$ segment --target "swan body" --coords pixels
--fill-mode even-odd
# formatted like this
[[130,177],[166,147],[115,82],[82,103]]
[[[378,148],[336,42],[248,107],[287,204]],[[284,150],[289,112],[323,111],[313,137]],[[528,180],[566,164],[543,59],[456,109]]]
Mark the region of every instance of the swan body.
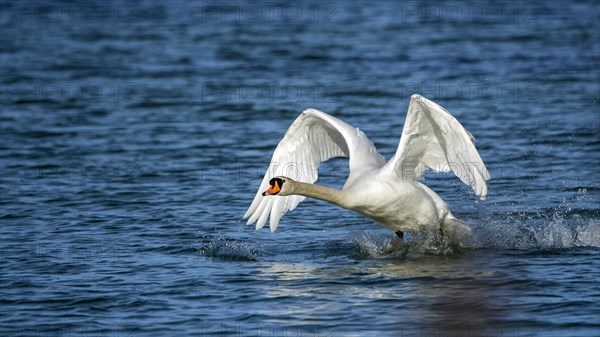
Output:
[[[248,224],[256,223],[256,229],[261,229],[270,216],[270,231],[275,231],[282,216],[288,211],[292,210],[306,197],[328,201],[341,207],[355,211],[396,232],[440,230],[446,235],[458,231],[464,234],[470,232],[468,225],[454,218],[442,198],[418,180],[423,177],[426,169],[447,172],[451,170],[483,200],[487,194],[486,182],[490,176],[474,145],[472,136],[447,110],[420,95],[411,95],[411,100],[398,148],[394,156],[386,163],[373,144],[362,131],[326,113],[313,109],[306,109],[292,124],[275,150],[271,162],[252,203],[244,217],[248,219]],[[318,177],[318,164],[334,157],[349,157],[350,174],[341,190],[314,184]]]

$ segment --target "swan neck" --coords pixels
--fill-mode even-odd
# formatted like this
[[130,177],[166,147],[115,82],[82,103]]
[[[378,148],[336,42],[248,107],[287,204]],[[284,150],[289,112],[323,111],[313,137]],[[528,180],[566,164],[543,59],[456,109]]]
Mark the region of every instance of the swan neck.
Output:
[[300,182],[295,182],[294,187],[294,194],[300,195],[330,202],[342,207],[347,208],[345,204],[345,195],[343,191],[336,189],[323,186],[316,184],[311,184]]

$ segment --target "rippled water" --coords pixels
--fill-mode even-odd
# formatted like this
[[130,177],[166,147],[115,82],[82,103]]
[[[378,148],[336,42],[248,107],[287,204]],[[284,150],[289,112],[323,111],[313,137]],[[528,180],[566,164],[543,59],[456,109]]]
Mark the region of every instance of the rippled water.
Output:
[[[599,5],[595,2],[340,2],[98,2],[1,1],[0,6],[1,135],[0,154],[0,335],[14,336],[600,336],[600,165]],[[429,174],[425,182],[446,199],[455,215],[473,225],[475,236],[456,254],[438,254],[426,237],[412,235],[408,252],[385,253],[394,235],[365,218],[322,202],[307,200],[283,219],[277,232],[256,231],[242,221],[275,146],[293,119],[307,106],[324,110],[364,130],[388,159],[395,152],[410,95],[416,91],[448,108],[476,138],[477,146],[492,175],[488,199],[481,202],[451,174]],[[341,187],[348,169],[345,160],[335,160],[321,167],[321,183]]]

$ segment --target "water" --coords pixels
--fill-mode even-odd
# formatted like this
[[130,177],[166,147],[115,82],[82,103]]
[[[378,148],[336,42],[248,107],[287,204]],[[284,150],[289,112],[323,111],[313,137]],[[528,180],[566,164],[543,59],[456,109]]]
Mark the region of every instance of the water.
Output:
[[[1,1],[0,225],[1,336],[600,336],[600,162],[599,5],[595,2],[358,2],[175,2],[51,2]],[[292,120],[305,108],[314,106],[363,129],[388,159],[395,152],[410,96],[415,91],[447,107],[475,136],[479,150],[492,176],[488,200],[480,201],[450,174],[429,174],[425,182],[446,199],[455,215],[473,225],[475,235],[463,251],[441,255],[427,239],[413,234],[408,252],[385,253],[394,234],[365,218],[322,202],[308,200],[284,217],[276,233],[245,226],[241,218],[250,203],[273,150]],[[341,187],[347,172],[347,162],[337,159],[321,167],[321,183]]]

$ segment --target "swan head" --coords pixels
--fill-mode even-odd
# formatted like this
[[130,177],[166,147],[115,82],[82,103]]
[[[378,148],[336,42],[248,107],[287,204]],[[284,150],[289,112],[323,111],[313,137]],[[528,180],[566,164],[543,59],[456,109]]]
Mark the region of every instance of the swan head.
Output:
[[285,196],[291,194],[290,185],[294,182],[292,179],[281,176],[272,178],[269,182],[269,186],[270,185],[269,189],[262,193],[263,196],[272,195],[280,195]]

